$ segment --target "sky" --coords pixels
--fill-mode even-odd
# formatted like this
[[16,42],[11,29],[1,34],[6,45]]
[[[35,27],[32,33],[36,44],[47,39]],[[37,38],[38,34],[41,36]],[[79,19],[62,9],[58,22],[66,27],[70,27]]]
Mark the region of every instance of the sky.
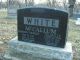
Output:
[[[47,1],[45,0],[34,0],[36,4],[40,2],[42,2],[40,3]],[[4,2],[8,0],[6,0],[2,0],[3,3]],[[75,0],[78,2],[80,2],[80,0]],[[58,0],[56,1],[60,1],[62,0]],[[0,1],[1,1],[1,0],[0,0]]]
[[46,2],[46,0],[34,0],[35,4],[37,4]]

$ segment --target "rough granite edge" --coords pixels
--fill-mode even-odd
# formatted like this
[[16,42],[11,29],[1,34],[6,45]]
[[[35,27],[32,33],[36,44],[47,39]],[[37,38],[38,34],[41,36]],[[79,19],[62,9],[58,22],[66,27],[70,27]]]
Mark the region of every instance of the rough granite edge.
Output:
[[[65,46],[65,48],[60,48],[48,46],[42,45],[31,43],[26,42],[18,41],[17,37],[13,38],[10,42],[9,40],[9,46],[11,47],[8,47],[17,51],[15,52],[20,52],[30,54],[34,56],[39,57],[50,59],[56,58],[60,60],[72,60],[73,55],[72,50],[72,46],[70,42],[67,42]],[[21,48],[22,48],[22,49],[21,50]]]

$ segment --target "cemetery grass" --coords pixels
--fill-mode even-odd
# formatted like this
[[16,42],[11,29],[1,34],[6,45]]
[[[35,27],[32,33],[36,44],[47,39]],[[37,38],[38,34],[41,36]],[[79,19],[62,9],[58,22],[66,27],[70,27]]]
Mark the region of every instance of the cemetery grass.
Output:
[[13,37],[16,36],[17,32],[17,21],[14,19],[0,19],[0,40],[2,41],[9,40]]
[[80,24],[79,26],[75,24],[76,20],[72,19],[69,20],[69,24],[68,27],[69,25],[68,32],[68,36],[67,40],[71,42],[72,43],[72,47],[74,56],[74,60],[80,60]]
[[4,60],[2,59],[1,59],[8,47],[8,44],[7,46],[8,41],[16,36],[17,32],[16,33],[17,29],[16,25],[17,26],[16,24],[16,20],[14,19],[6,19],[0,18],[0,42],[3,42],[3,44],[0,43],[0,60]]
[[[3,18],[7,17],[7,10],[6,9],[4,10],[0,10],[0,18]],[[2,19],[0,19],[0,20],[1,20]]]
[[[0,51],[2,52],[6,50],[8,46],[7,43],[8,41],[16,36],[17,36],[17,20],[15,19],[2,19],[4,18],[0,19],[0,41],[4,42],[4,44],[0,45]],[[80,60],[79,55],[80,57],[80,26],[76,26],[75,24],[75,20],[70,19],[69,22],[68,36],[67,40],[71,42],[73,47],[74,59],[75,60]]]

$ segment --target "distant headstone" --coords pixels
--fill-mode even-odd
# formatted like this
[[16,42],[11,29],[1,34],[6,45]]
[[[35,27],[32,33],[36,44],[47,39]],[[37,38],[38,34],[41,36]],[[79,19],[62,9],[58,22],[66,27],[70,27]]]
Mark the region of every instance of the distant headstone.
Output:
[[4,44],[4,42],[0,41],[0,44]]
[[77,20],[75,24],[78,25],[80,25],[80,18],[77,18]]
[[13,8],[8,8],[8,16],[12,16],[15,17],[17,14],[17,9]]
[[19,9],[18,12],[18,16],[17,14],[18,18],[18,40],[21,41],[33,43],[45,45],[59,47],[64,47],[65,46],[66,38],[67,28],[68,18],[68,14],[65,12],[57,10],[46,8],[39,8],[35,7],[37,8],[31,8]]

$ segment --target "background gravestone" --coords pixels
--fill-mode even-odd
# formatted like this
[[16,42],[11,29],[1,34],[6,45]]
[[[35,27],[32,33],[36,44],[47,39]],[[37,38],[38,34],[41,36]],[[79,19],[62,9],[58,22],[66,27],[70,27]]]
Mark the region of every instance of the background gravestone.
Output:
[[17,14],[18,18],[18,40],[21,41],[27,42],[40,44],[45,45],[53,46],[60,47],[64,47],[65,46],[66,38],[67,29],[68,19],[68,14],[65,12],[57,10],[46,8],[27,8],[23,9],[19,9],[18,12],[18,16]]

